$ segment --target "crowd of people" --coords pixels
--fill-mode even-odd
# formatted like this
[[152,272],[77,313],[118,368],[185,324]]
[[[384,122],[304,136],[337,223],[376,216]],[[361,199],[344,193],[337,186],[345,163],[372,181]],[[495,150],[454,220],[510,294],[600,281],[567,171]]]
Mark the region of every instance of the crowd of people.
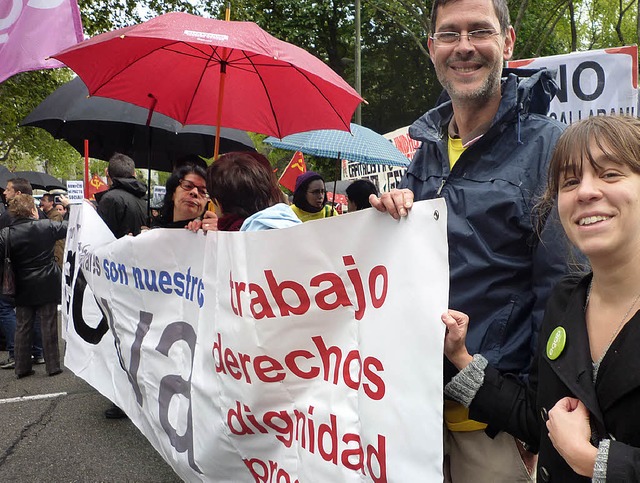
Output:
[[[156,228],[188,228],[192,230],[251,231],[288,227],[315,218],[307,216],[311,211],[322,212],[324,217],[338,214],[327,203],[324,181],[318,173],[310,172],[302,177],[297,195],[316,204],[316,208],[301,205],[309,211],[300,217],[281,191],[267,157],[255,152],[236,152],[223,155],[209,167],[202,158],[191,156],[176,161],[174,169],[166,183],[166,194],[156,216],[148,216],[147,185],[136,179],[135,162],[129,157],[120,153],[113,154],[105,172],[109,189],[96,195],[95,209],[116,238],[139,235],[144,230]],[[37,208],[30,183],[21,177],[9,180],[3,194],[7,205],[0,219],[0,250],[7,248],[16,276],[16,296],[0,295],[0,332],[4,338],[8,357],[0,366],[4,369],[13,369],[18,379],[35,374],[31,364],[46,364],[47,373],[52,376],[61,373],[57,326],[57,306],[60,302],[61,273],[67,224],[67,198],[44,193]],[[106,418],[125,418],[125,414],[115,405],[105,411]]]
[[[566,126],[546,115],[556,88],[551,72],[503,70],[503,62],[511,58],[516,39],[506,0],[434,0],[428,49],[443,91],[437,105],[411,125],[410,136],[422,142],[398,189],[380,194],[372,182],[360,179],[347,188],[350,212],[372,207],[397,219],[408,216],[414,201],[441,198],[447,203],[450,280],[449,310],[441,316],[445,327],[444,473],[446,482],[640,481],[640,429],[633,416],[640,393],[640,359],[636,357],[635,337],[640,335],[640,276],[633,261],[640,256],[640,120],[625,115],[593,117]],[[97,211],[117,238],[156,228],[232,231],[278,229],[335,216],[322,175],[311,170],[298,176],[290,205],[280,190],[267,158],[254,152],[226,153],[209,166],[197,157],[178,163],[166,184],[166,194],[158,215],[149,220],[144,198],[148,188],[135,178],[134,160],[119,154],[111,158],[107,172],[109,190],[97,196]],[[31,365],[44,359],[49,376],[60,372],[56,324],[52,322],[60,293],[43,287],[60,286],[57,245],[67,229],[62,210],[49,195],[41,202],[42,214],[36,210],[29,186],[14,178],[3,192],[10,206],[0,219],[0,252],[8,245],[19,277],[15,301],[0,296],[0,328],[5,336],[9,359],[2,367],[15,369],[18,378],[33,374]],[[34,267],[46,267],[47,276],[33,280]],[[116,406],[108,417],[125,417]]]
[[[336,215],[335,209],[328,207],[323,177],[313,171],[302,175],[294,193],[294,205],[288,205],[287,199],[281,191],[267,157],[255,152],[231,152],[223,155],[209,166],[200,157],[192,156],[177,161],[171,174],[166,183],[166,192],[157,216],[147,219],[145,203],[143,199],[147,187],[135,178],[135,162],[127,156],[118,153],[110,159],[107,170],[108,190],[96,195],[98,212],[117,238],[127,235],[137,235],[146,229],[163,228],[187,228],[193,231],[253,231],[289,227],[314,218],[299,214],[296,210],[296,193],[304,199],[313,200],[317,207],[311,208],[316,213],[327,213],[316,218]],[[104,412],[108,419],[126,418],[126,414],[114,404]],[[321,191],[322,196],[317,196],[316,191]]]

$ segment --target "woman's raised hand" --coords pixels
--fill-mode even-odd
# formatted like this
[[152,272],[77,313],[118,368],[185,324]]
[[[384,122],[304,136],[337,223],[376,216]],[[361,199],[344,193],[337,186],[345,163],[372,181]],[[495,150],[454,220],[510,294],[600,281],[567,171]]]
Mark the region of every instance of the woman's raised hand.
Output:
[[471,362],[472,357],[468,352],[465,343],[469,319],[467,315],[461,312],[450,309],[441,316],[442,320],[446,327],[444,346],[444,355],[460,370],[467,366]]
[[202,219],[198,218],[192,221],[187,224],[186,228],[191,231],[196,232],[201,228],[205,233],[208,231],[217,231],[217,222],[218,218],[214,211],[206,211]]
[[548,413],[549,418],[546,424],[552,444],[573,470],[583,476],[592,477],[597,453],[597,448],[590,443],[591,433],[589,412],[582,402],[575,398],[566,397],[559,400]]

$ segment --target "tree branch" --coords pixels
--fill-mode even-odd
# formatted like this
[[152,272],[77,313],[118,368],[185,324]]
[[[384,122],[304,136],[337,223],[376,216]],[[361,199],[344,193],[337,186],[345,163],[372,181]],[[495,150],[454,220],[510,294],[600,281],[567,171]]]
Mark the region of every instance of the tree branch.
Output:
[[516,19],[515,23],[513,23],[513,26],[516,32],[518,32],[522,23],[524,16],[525,13],[528,7],[529,1],[530,0],[523,0],[520,5]]
[[0,155],[0,161],[4,162],[8,159],[11,152],[16,145],[18,140],[20,136],[16,136],[11,142],[7,143],[2,143],[8,146],[5,152],[1,157]]
[[[541,22],[542,24],[540,29],[537,30],[542,31],[547,29],[548,33],[542,37],[538,36],[531,36],[522,48],[517,50],[519,52],[523,51],[526,52],[532,50],[537,53],[541,51],[547,40],[550,33],[554,30],[557,23],[562,17],[566,9],[567,3],[571,0],[558,0],[554,6],[550,8],[548,17]],[[531,48],[531,44],[539,40],[536,49]],[[560,11],[560,10],[563,6],[565,8]]]
[[568,0],[568,2],[564,6],[557,16],[555,20],[549,29],[545,33],[542,38],[536,50],[536,57],[540,56],[541,49],[545,44],[550,36],[554,31],[558,23],[569,7],[569,4],[572,3],[572,0]]
[[618,18],[615,29],[619,40],[622,45],[625,45],[624,36],[622,30],[622,21],[624,16],[628,10],[632,7],[636,0],[632,0],[626,7],[623,7],[623,0],[619,0],[620,11],[619,12]]
[[372,7],[382,13],[389,18],[395,23],[406,33],[412,38],[419,49],[426,58],[430,60],[430,56],[428,50],[424,46],[421,39],[404,23],[395,15],[388,10],[381,7],[376,3],[372,2],[366,2]]

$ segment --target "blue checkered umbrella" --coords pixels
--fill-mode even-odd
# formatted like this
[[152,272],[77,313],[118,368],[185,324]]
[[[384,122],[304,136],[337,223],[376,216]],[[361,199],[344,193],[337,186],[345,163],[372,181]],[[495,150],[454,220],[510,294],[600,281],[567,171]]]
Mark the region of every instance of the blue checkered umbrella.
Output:
[[350,123],[351,133],[337,130],[316,130],[293,134],[280,139],[273,137],[266,138],[264,142],[278,148],[306,153],[315,156],[349,160],[364,163],[407,167],[410,160],[404,156],[392,143],[381,135],[365,127]]

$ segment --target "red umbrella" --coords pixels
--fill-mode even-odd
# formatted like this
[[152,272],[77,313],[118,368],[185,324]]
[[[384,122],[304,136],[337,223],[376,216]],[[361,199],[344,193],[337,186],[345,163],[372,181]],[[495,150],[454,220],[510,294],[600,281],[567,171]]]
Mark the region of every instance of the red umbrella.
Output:
[[354,89],[324,63],[306,51],[272,36],[253,23],[208,19],[184,13],[168,13],[140,24],[99,35],[52,56],[71,68],[83,79],[91,95],[118,99],[157,111],[186,124],[202,124],[228,127],[267,134],[281,138],[289,134],[316,129],[337,129],[349,131],[349,123],[355,109],[362,99]]

